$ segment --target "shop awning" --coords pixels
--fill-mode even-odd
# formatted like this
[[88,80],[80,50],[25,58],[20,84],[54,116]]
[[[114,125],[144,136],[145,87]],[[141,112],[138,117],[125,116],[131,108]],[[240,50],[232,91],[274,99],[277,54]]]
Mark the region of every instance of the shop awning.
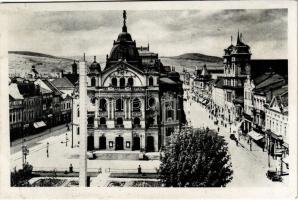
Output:
[[283,140],[283,137],[280,135],[278,135],[271,131],[268,131],[267,134],[271,136],[271,138],[275,139],[276,140]]
[[253,139],[257,141],[258,140],[262,139],[264,136],[261,134],[254,131],[252,131],[247,134]]
[[39,121],[41,122],[36,122],[33,124],[34,128],[40,128],[45,126],[47,125],[43,122],[45,121]]

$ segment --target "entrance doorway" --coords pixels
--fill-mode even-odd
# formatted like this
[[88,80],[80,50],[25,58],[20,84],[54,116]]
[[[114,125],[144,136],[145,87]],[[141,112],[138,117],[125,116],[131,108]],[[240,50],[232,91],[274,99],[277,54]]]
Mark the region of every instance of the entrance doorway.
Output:
[[154,137],[152,136],[148,136],[147,138],[146,147],[146,151],[149,152],[154,152]]
[[106,149],[106,137],[105,136],[101,136],[99,139],[99,149]]
[[133,143],[132,150],[140,150],[140,138],[138,137],[134,137],[133,139]]
[[123,144],[124,142],[123,137],[119,137],[121,136],[117,137],[116,136],[116,140],[115,144],[116,142],[115,150],[123,150],[124,148],[123,147],[124,145]]
[[88,136],[87,139],[87,151],[92,151],[94,148],[94,137],[92,136]]

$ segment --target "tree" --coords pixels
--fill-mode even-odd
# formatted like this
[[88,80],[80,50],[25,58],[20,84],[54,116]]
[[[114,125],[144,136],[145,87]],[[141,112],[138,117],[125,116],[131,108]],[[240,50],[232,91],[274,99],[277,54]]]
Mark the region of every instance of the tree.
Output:
[[170,145],[165,150],[165,154],[161,160],[160,173],[161,182],[168,187],[220,187],[224,186],[231,181],[233,172],[231,168],[230,156],[228,152],[228,148],[223,136],[219,136],[216,132],[208,129],[184,130],[178,133],[174,133],[171,137]]
[[28,186],[30,185],[28,181],[29,181],[30,178],[32,178],[32,174],[33,166],[27,163],[26,163],[23,168],[17,171],[11,172],[11,186],[22,187]]

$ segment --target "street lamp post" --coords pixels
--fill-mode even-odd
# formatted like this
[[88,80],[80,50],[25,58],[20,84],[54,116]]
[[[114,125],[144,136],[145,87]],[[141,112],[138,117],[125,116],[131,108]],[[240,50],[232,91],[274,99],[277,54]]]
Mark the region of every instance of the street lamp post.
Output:
[[63,141],[61,141],[61,143],[65,143],[66,145],[67,148],[67,144],[69,140],[68,138],[68,134],[66,132],[65,137],[66,135],[65,140],[65,142]]
[[23,138],[22,151],[22,161],[23,169],[26,163],[26,160],[27,156],[29,153],[29,148],[28,150],[27,145],[24,145],[24,140]]

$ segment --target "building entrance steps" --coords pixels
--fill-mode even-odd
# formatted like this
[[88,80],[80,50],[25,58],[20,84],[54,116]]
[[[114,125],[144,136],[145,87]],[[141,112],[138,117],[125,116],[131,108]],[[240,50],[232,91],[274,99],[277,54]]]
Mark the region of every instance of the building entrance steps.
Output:
[[139,151],[126,151],[122,150],[116,151],[108,151],[96,150],[98,151],[93,151],[94,159],[99,160],[139,160],[141,152]]

